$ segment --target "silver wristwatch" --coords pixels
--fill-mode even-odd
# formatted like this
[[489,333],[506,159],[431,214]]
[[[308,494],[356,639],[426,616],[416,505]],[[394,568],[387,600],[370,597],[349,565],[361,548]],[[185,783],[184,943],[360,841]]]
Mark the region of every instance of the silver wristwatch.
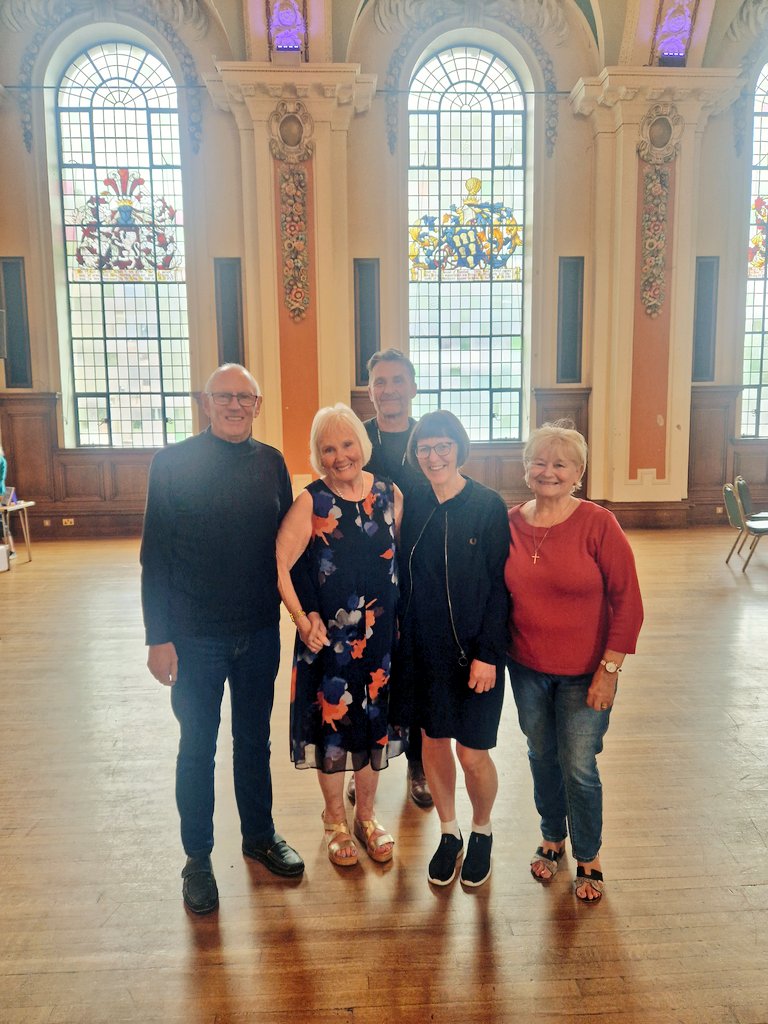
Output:
[[615,662],[611,660],[606,661],[604,659],[600,661],[600,665],[604,667],[607,673],[611,674],[615,674],[620,672],[621,670],[620,666]]

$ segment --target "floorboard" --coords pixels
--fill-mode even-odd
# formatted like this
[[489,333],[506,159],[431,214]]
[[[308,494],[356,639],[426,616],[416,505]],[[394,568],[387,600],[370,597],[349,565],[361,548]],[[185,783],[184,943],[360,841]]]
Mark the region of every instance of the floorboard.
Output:
[[[601,765],[606,797],[603,861],[608,891],[599,907],[581,907],[572,896],[572,860],[546,888],[532,881],[526,865],[538,839],[529,772],[509,692],[496,756],[501,789],[494,817],[494,875],[480,891],[431,890],[425,869],[438,837],[436,816],[406,801],[405,762],[397,759],[381,778],[377,813],[397,837],[395,862],[382,868],[365,858],[351,871],[330,866],[322,839],[319,792],[313,772],[292,769],[287,742],[290,623],[284,621],[284,652],[273,719],[273,761],[276,821],[308,863],[304,879],[286,883],[241,856],[231,777],[228,711],[225,706],[218,759],[215,864],[221,895],[220,911],[201,920],[186,914],[180,896],[181,855],[172,788],[177,729],[164,690],[147,674],[139,603],[136,541],[51,542],[34,545],[34,560],[0,576],[0,869],[0,1023],[5,1024],[381,1024],[501,1024],[768,1024],[768,552],[758,551],[745,575],[737,558],[724,565],[731,535],[721,528],[631,532],[647,611],[638,654],[627,661]],[[468,828],[470,806],[460,790],[459,819]]]

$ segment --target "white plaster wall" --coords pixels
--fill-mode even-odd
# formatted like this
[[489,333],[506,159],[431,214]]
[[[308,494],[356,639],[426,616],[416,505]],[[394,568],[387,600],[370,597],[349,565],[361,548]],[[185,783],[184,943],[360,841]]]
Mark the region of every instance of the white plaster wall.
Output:
[[742,368],[743,330],[745,311],[751,148],[751,140],[746,138],[740,154],[736,150],[733,113],[727,110],[711,120],[702,136],[696,221],[697,225],[696,256],[719,256],[719,267],[715,379],[716,384],[732,384],[740,381]]

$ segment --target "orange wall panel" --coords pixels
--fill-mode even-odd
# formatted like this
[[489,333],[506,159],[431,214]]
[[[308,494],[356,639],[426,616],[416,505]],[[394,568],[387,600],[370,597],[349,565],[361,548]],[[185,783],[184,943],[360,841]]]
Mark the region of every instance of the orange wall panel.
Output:
[[[316,246],[314,226],[314,184],[312,162],[307,161],[297,165],[282,164],[276,161],[274,182],[275,194],[279,316],[282,418],[283,422],[283,452],[291,475],[313,473],[309,460],[309,439],[311,424],[319,405],[316,279]],[[298,221],[293,217],[293,225],[299,224],[295,235],[283,230],[281,186],[281,172],[283,168],[300,169],[306,176],[303,217]],[[284,286],[284,258],[292,259],[292,253],[302,260],[306,254],[306,287],[309,301],[301,318],[293,317],[286,301]]]
[[654,469],[658,480],[666,477],[666,454],[669,417],[668,400],[670,348],[671,266],[675,173],[673,163],[665,165],[669,175],[664,244],[665,263],[663,277],[664,300],[657,315],[652,316],[646,311],[641,296],[644,250],[643,239],[644,175],[647,164],[638,160],[637,247],[633,341],[630,428],[629,479],[638,479],[640,470]]

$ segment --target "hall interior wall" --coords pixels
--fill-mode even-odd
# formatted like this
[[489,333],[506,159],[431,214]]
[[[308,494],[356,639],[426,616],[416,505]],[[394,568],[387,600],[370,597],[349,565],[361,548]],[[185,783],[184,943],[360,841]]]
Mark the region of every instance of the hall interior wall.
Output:
[[[323,4],[324,34],[314,47],[317,69],[346,66],[377,79],[370,105],[353,111],[347,129],[332,120],[317,135],[321,172],[314,176],[316,221],[342,208],[347,224],[334,223],[333,247],[317,246],[312,281],[334,282],[312,297],[327,329],[317,337],[321,370],[317,403],[349,401],[362,412],[367,409],[365,392],[355,384],[352,260],[373,257],[381,262],[381,344],[407,346],[406,124],[401,93],[396,149],[390,151],[387,134],[387,75],[397,47],[408,43],[400,78],[443,39],[482,42],[509,57],[530,81],[534,128],[530,143],[532,199],[528,213],[526,415],[532,425],[554,415],[571,414],[590,437],[594,470],[588,495],[609,505],[629,525],[674,525],[722,521],[719,487],[739,470],[752,481],[758,499],[768,503],[768,442],[737,437],[745,285],[744,270],[750,147],[740,136],[735,96],[691,125],[685,145],[698,146],[692,237],[677,249],[669,288],[682,325],[693,308],[693,262],[696,256],[720,257],[714,380],[690,385],[675,428],[689,433],[686,458],[673,464],[664,500],[657,500],[654,480],[639,482],[634,500],[627,500],[627,480],[614,470],[627,444],[626,391],[610,385],[622,381],[633,346],[621,327],[628,299],[637,217],[634,116],[607,126],[575,110],[570,92],[582,81],[595,83],[617,42],[599,49],[575,3],[564,3],[570,35],[563,46],[545,29],[539,34],[557,82],[557,138],[548,156],[541,68],[522,34],[497,21],[462,23],[462,14],[420,34],[377,29],[370,3],[353,19],[346,4]],[[0,360],[0,434],[20,492],[35,502],[34,536],[74,535],[60,520],[74,517],[76,536],[135,532],[140,524],[151,450],[74,449],[59,356],[61,334],[50,210],[45,174],[57,155],[46,142],[42,89],[32,97],[32,151],[25,149],[18,88],[24,58],[39,29],[32,26],[0,33],[0,63],[5,91],[0,99],[0,178],[7,186],[0,216],[0,256],[24,258],[34,387],[6,389]],[[284,448],[293,428],[283,398],[292,384],[280,378],[275,210],[266,193],[273,188],[263,172],[267,142],[256,125],[219,99],[212,84],[224,67],[263,66],[266,56],[250,3],[205,4],[210,20],[203,36],[181,23],[176,32],[195,60],[200,80],[202,119],[199,152],[193,152],[182,112],[186,230],[188,234],[192,390],[198,393],[218,361],[213,266],[215,257],[238,257],[243,265],[246,362],[265,387],[265,409],[255,436]],[[582,381],[575,385],[556,382],[557,274],[561,256],[585,257]],[[519,461],[521,444],[477,445],[468,471],[499,489],[508,502],[525,496]],[[177,70],[178,62],[155,30],[116,2],[111,30],[143,33]],[[751,37],[740,43],[707,44],[713,72],[735,69],[760,42]],[[692,339],[687,328],[671,337],[678,363],[690,365]],[[70,30],[57,25],[47,36],[39,61],[64,43]],[[305,476],[305,465],[290,466],[298,483]],[[601,115],[611,97],[606,90]]]

